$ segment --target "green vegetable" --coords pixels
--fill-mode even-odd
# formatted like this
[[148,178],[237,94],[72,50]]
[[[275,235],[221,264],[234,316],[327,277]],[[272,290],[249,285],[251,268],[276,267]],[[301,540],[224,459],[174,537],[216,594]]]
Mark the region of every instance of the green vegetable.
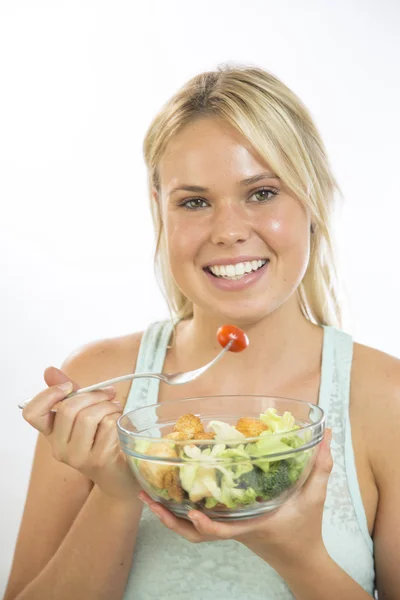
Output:
[[171,499],[170,498],[168,491],[166,489],[154,488],[153,488],[157,495],[167,500]]
[[260,414],[260,419],[263,423],[267,425],[270,433],[280,433],[287,432],[293,430],[299,429],[299,426],[295,425],[295,419],[291,413],[287,411],[285,411],[282,417],[276,414],[276,408],[268,408],[264,413]]
[[215,498],[211,497],[207,497],[205,501],[205,506],[206,508],[211,509],[215,507],[218,503],[218,502]]
[[[258,441],[253,443],[248,444],[244,447],[250,458],[260,458],[260,460],[253,460],[253,464],[260,468],[265,472],[269,471],[271,463],[271,459],[265,458],[267,456],[273,454],[281,454],[288,451],[288,445],[282,442],[279,438],[279,436],[274,436],[261,434]],[[285,454],[279,458],[282,460],[285,458]]]
[[224,504],[229,508],[233,508],[239,505],[248,504],[255,502],[257,494],[254,489],[250,488],[245,489],[229,485],[229,481],[227,481],[223,477],[221,485],[221,498],[220,502]]
[[289,466],[287,462],[282,460],[271,464],[269,472],[264,475],[263,495],[264,499],[274,498],[282,493],[292,485],[292,482],[289,473]]
[[220,421],[209,421],[208,427],[216,433],[215,440],[219,442],[240,441],[245,439],[245,436],[234,427],[224,422]]
[[279,495],[291,486],[293,482],[290,476],[290,468],[287,461],[278,461],[274,463],[270,463],[270,470],[266,473],[261,469],[255,466],[252,472],[246,473],[239,478],[239,485],[243,486],[247,486],[251,488],[255,491],[257,497],[261,496],[265,499],[270,499]]
[[[289,476],[293,484],[299,478],[307,463],[312,453],[312,448],[299,453],[288,459],[287,458],[287,462],[289,467]],[[294,436],[290,438],[282,438],[282,441],[289,446],[293,448],[298,448],[305,444],[306,440],[302,440],[299,436]]]
[[[299,435],[294,431],[300,428],[295,423],[295,418],[287,411],[282,416],[278,415],[276,409],[270,408],[260,415],[261,421],[268,425],[268,429],[259,435],[255,442],[245,444],[245,437],[232,426],[219,421],[210,421],[209,426],[216,434],[217,443],[210,447],[193,445],[177,446],[176,449],[183,462],[179,469],[180,481],[186,496],[192,503],[202,502],[206,508],[211,509],[220,504],[230,508],[252,504],[258,500],[269,500],[278,496],[293,485],[300,477],[312,451],[308,450],[292,454],[293,449],[297,449],[310,441],[311,433],[304,431]],[[139,440],[136,447],[137,451],[144,453],[147,449],[148,441]],[[155,490],[162,497],[168,499],[168,492],[164,490]]]
[[183,489],[189,492],[193,486],[195,482],[196,476],[199,466],[197,464],[193,464],[188,463],[180,467],[180,472],[179,472],[181,484]]
[[253,489],[257,497],[263,496],[263,479],[265,475],[261,469],[254,467],[252,470],[240,476],[238,480],[238,486],[244,488]]

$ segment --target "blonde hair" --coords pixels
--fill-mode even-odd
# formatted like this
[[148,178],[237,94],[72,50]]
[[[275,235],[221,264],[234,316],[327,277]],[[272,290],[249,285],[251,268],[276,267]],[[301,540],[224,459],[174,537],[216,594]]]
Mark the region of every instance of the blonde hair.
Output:
[[[158,165],[168,142],[189,122],[202,117],[217,117],[227,122],[242,134],[282,181],[310,212],[313,229],[311,236],[310,259],[305,275],[298,289],[300,306],[304,315],[312,322],[323,325],[341,326],[341,314],[338,297],[338,283],[332,231],[332,224],[335,192],[340,191],[330,168],[324,145],[307,109],[295,94],[272,74],[261,69],[252,67],[222,67],[216,71],[202,73],[190,80],[169,100],[150,125],[144,141],[144,157],[148,169],[150,196],[153,188],[159,190]],[[157,202],[151,196],[151,210],[157,238],[155,260],[157,270],[162,278],[163,289],[171,311],[179,319],[190,318],[193,314],[193,304],[181,291],[176,284],[169,269],[165,236]]]

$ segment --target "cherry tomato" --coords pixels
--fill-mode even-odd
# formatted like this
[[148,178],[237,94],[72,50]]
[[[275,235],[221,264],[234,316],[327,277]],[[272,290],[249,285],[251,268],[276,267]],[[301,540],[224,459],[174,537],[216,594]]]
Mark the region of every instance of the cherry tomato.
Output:
[[217,333],[217,337],[218,341],[223,348],[229,343],[229,341],[233,340],[233,343],[229,350],[232,352],[240,352],[245,349],[246,349],[249,344],[248,336],[239,328],[233,325],[223,325],[218,329]]

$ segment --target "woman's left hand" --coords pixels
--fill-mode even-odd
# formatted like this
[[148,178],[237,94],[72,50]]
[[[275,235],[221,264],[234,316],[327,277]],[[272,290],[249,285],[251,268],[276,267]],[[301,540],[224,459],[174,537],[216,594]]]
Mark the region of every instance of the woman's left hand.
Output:
[[322,537],[322,519],[327,490],[328,480],[333,467],[333,461],[330,450],[331,430],[326,430],[324,438],[319,449],[313,469],[303,487],[279,509],[263,516],[245,520],[225,523],[212,520],[199,511],[193,510],[188,513],[190,521],[177,517],[161,504],[153,501],[143,490],[139,496],[166,527],[194,543],[208,541],[232,539],[241,542],[271,565],[279,565],[297,560],[305,553],[311,561],[310,552],[317,556],[322,551],[326,552]]

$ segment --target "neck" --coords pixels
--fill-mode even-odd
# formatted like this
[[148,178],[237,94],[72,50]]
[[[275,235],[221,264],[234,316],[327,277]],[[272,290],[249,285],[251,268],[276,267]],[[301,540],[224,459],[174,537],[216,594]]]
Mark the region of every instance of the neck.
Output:
[[[293,297],[271,314],[257,322],[238,322],[232,323],[242,328],[248,336],[250,343],[248,348],[239,355],[229,352],[213,369],[213,375],[228,373],[230,377],[244,372],[257,374],[256,370],[274,372],[278,380],[284,378],[289,371],[294,372],[306,368],[307,363],[314,355],[317,359],[320,353],[322,338],[322,329],[309,321],[302,313],[296,297]],[[181,331],[179,349],[189,356],[193,356],[193,364],[201,364],[212,358],[221,349],[216,339],[216,332],[219,326],[226,324],[223,317],[204,313],[196,307],[192,321],[187,321]]]

